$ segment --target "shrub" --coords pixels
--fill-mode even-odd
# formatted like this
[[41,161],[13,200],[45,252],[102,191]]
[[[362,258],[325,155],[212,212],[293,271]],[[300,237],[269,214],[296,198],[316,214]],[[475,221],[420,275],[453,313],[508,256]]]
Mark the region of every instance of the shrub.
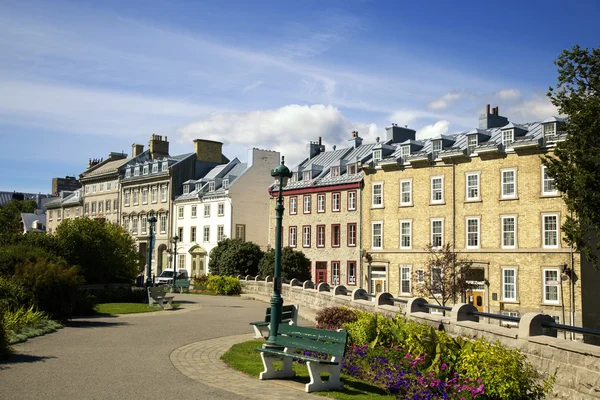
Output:
[[49,319],[45,312],[36,310],[33,305],[28,308],[22,306],[18,308],[5,310],[3,321],[4,328],[8,331],[18,331],[28,326],[35,326],[41,323],[41,322]]
[[219,242],[217,246],[211,250],[209,268],[212,275],[230,276],[245,275],[257,275],[259,263],[263,256],[263,252],[258,245],[252,242],[247,242],[240,239],[226,239]]
[[[296,251],[289,247],[285,247],[282,249],[281,272],[282,277],[290,280],[294,278],[304,281],[311,279],[311,264],[310,259],[307,258],[302,251]],[[259,266],[259,274],[262,276],[274,276],[274,249],[271,249],[266,252],[260,261]]]
[[222,276],[210,275],[206,281],[206,287],[210,290],[218,294],[223,295],[239,295],[242,291],[240,282],[237,278],[226,276]]
[[5,306],[0,302],[0,361],[7,358],[11,355],[11,350],[8,343],[7,333],[4,327],[3,321],[4,321]]
[[[0,248],[0,276],[9,277],[14,275],[16,265],[28,262],[32,262],[34,263],[39,261],[52,262],[57,262],[63,259],[46,250],[27,243],[13,241],[13,243],[5,245]],[[46,236],[35,233],[36,237]]]
[[348,333],[350,343],[360,346],[363,345],[367,345],[374,341],[377,335],[377,323],[378,315],[374,313],[364,312],[358,312],[358,317],[355,321],[345,324],[344,327]]
[[197,277],[193,279],[192,283],[193,285],[193,289],[198,290],[205,290],[206,288],[206,282],[208,278],[208,276],[204,274],[202,274]]
[[358,316],[356,312],[346,307],[327,307],[317,312],[316,318],[317,324],[317,328],[322,329],[334,330],[341,329],[343,325],[357,320]]

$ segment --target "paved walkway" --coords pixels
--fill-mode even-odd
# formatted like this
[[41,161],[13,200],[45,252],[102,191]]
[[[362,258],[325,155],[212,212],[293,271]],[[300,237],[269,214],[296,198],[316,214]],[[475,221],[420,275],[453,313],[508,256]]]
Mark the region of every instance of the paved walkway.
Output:
[[16,355],[7,362],[0,363],[0,398],[4,400],[15,399],[135,399],[191,398],[236,400],[241,399],[291,399],[316,398],[303,392],[303,385],[293,382],[260,381],[228,368],[219,358],[232,344],[253,338],[248,322],[263,319],[266,303],[237,297],[179,295],[175,296],[184,309],[152,313],[76,319],[57,332],[15,345]]

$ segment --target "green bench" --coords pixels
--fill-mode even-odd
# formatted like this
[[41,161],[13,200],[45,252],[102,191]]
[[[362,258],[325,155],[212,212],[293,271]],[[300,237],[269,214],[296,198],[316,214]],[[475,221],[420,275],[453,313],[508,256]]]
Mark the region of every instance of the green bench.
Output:
[[174,295],[170,294],[164,292],[163,288],[159,287],[148,287],[148,295],[149,307],[154,307],[156,303],[156,305],[164,310],[164,302],[166,301],[168,306],[172,307],[172,302],[174,298]]
[[[265,337],[265,333],[270,333],[271,307],[266,308],[266,309],[265,317],[264,321],[251,322],[250,325],[253,326],[255,333],[255,338],[258,339]],[[282,317],[280,322],[283,324],[297,324],[298,309],[299,305],[286,305],[282,307]]]
[[188,280],[179,279],[175,281],[175,287],[176,291],[178,289],[180,293],[187,292],[185,293],[189,292],[190,282],[189,278]]
[[[282,324],[279,328],[275,343],[284,349],[282,350],[275,348],[260,348],[255,350],[260,352],[265,370],[260,375],[261,380],[277,378],[291,378],[295,376],[292,366],[293,359],[305,361],[310,375],[310,381],[305,387],[306,392],[329,390],[338,390],[343,388],[343,384],[340,380],[341,364],[345,351],[347,336],[347,332],[343,330],[332,331]],[[328,355],[327,360],[299,354],[294,354],[294,349],[324,353]],[[323,381],[320,375],[325,372],[329,374],[329,381]],[[282,362],[282,368],[278,370],[275,369],[274,362]]]

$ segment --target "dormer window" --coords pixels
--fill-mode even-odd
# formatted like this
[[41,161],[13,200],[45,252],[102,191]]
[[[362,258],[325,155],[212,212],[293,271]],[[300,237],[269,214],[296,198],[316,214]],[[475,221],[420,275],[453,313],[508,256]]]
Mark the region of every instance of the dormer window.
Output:
[[183,186],[183,194],[188,194],[189,192],[189,184],[187,184]]
[[440,140],[435,140],[433,141],[432,142],[432,153],[433,159],[434,159],[438,158],[439,152],[443,151],[442,150],[442,141]]
[[547,138],[556,134],[556,124],[554,123],[543,124],[543,134],[544,138]]
[[478,139],[477,135],[469,135],[467,139],[468,141],[468,145],[467,143],[468,148],[468,152],[469,154],[473,154],[475,151],[475,149],[478,145]]
[[148,175],[149,171],[149,167],[148,165],[144,165],[143,168],[143,175]]
[[309,171],[304,171],[303,174],[303,180],[305,181],[309,181],[311,178],[311,172]]
[[152,173],[157,173],[158,171],[158,162],[154,162],[156,163],[153,163],[152,169]]
[[127,168],[125,172],[125,177],[127,178],[131,177],[131,168]]
[[409,156],[411,152],[410,151],[410,145],[402,145],[401,148],[401,156],[403,160],[404,160]]
[[213,192],[215,189],[215,183],[214,181],[210,181],[209,184],[209,192]]
[[229,179],[223,179],[222,184],[222,188],[224,189],[228,189],[229,187]]
[[378,162],[382,160],[382,150],[380,149],[378,149],[373,151],[373,160],[374,162]]
[[137,165],[134,169],[134,176],[139,176],[140,174],[140,167],[138,166]]
[[168,169],[168,163],[167,161],[163,161],[162,164],[162,171],[167,171]]
[[292,182],[296,182],[298,179],[298,173],[296,172],[297,173],[293,173],[291,178],[290,181]]
[[332,167],[331,170],[331,176],[334,177],[338,177],[340,174],[340,167]]
[[514,130],[512,129],[508,129],[510,130],[506,130],[502,131],[502,144],[505,150],[511,147],[513,142],[514,142]]
[[201,185],[200,183],[196,183],[195,185],[195,189],[196,191],[200,190]]
[[348,173],[349,175],[353,175],[357,173],[357,165],[355,164],[350,164],[348,167]]

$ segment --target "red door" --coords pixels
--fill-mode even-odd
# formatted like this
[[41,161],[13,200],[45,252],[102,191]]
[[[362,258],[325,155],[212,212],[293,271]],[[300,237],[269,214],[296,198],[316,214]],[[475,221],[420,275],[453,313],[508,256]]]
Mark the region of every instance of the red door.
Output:
[[327,282],[327,263],[325,262],[316,262],[316,285],[317,285],[322,282]]

